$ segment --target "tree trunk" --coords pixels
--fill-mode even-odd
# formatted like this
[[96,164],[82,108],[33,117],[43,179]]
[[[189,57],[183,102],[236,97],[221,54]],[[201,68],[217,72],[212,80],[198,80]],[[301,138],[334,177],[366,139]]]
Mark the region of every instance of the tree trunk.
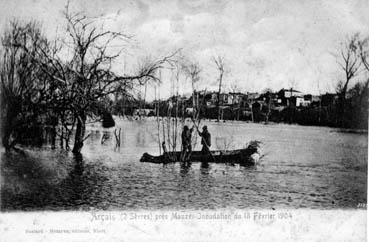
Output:
[[[194,86],[193,88],[192,101],[192,119],[195,119],[196,115],[195,110],[195,105],[196,107],[195,102],[195,93],[196,93],[194,89]],[[193,86],[193,84],[191,85]]]
[[60,142],[59,145],[60,143],[60,148],[63,149],[64,147],[64,128],[65,127],[61,126],[60,131],[61,132],[60,137]]
[[252,122],[254,122],[254,118],[253,109],[253,103],[251,103],[251,114]]
[[220,114],[221,116],[220,112],[221,112],[220,108],[221,102],[220,98],[221,94],[222,83],[223,73],[221,73],[219,79],[219,83],[218,96],[218,100],[217,104],[218,108],[218,115],[217,119],[218,123],[220,119]]
[[339,118],[338,119],[338,123],[339,127],[344,127],[345,119],[345,111],[346,107],[345,106],[346,100],[345,95],[346,97],[346,92],[345,90],[340,94],[339,99],[339,103],[338,114]]
[[18,104],[14,104],[14,102],[11,102],[12,105],[8,106],[4,106],[4,113],[1,114],[1,116],[2,124],[1,122],[2,144],[6,151],[9,151],[17,142],[17,138],[11,140],[12,134],[18,135],[16,132],[14,133],[16,127],[18,126],[16,117],[20,112],[20,107]]
[[351,79],[352,78],[347,75],[349,74],[346,74],[346,81],[344,86],[339,95],[339,117],[339,124],[337,124],[341,127],[344,127],[345,125],[345,119],[346,99],[346,95],[348,87],[349,82]]
[[320,97],[319,104],[319,114],[318,118],[319,126],[321,123],[321,107],[322,109],[321,103],[321,99]]
[[86,121],[86,116],[83,114],[76,117],[77,121],[77,125],[76,129],[74,146],[72,152],[75,153],[80,153],[82,149],[83,145],[85,132],[86,126],[85,127]]
[[56,139],[56,127],[54,124],[51,129],[51,148],[54,149],[55,149]]

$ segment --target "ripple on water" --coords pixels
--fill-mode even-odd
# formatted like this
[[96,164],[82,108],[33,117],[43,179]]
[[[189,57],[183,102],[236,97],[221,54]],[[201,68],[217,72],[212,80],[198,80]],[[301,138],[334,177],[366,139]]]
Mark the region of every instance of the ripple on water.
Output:
[[[100,143],[102,129],[90,137],[84,148],[82,157],[73,157],[70,153],[47,149],[28,149],[25,154],[10,153],[1,156],[1,210],[78,209],[84,210],[95,209],[161,209],[184,208],[189,209],[222,208],[230,207],[235,208],[331,208],[356,207],[358,203],[366,203],[367,182],[367,136],[358,134],[330,133],[330,128],[304,128],[299,126],[279,125],[268,126],[253,124],[222,124],[206,123],[214,139],[229,136],[233,137],[233,143],[238,145],[232,148],[239,148],[252,139],[262,139],[267,154],[262,160],[260,165],[255,167],[243,167],[220,164],[212,164],[208,167],[203,167],[197,163],[187,166],[176,164],[160,165],[137,162],[143,152],[158,153],[154,138],[156,123],[148,121],[144,123],[121,121],[117,121],[117,125],[123,128],[122,138],[123,142],[120,150],[115,150],[113,140],[108,141],[103,147]],[[146,128],[142,132],[143,124]]]

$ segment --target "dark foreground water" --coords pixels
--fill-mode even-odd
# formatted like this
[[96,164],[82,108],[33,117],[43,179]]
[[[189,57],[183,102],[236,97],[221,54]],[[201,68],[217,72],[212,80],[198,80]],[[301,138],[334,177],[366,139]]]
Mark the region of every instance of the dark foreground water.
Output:
[[162,165],[145,163],[140,163],[139,159],[145,151],[156,155],[159,151],[157,140],[157,123],[153,121],[117,121],[117,126],[122,128],[122,143],[120,149],[116,149],[114,135],[110,133],[110,138],[102,145],[101,138],[104,132],[111,132],[96,125],[89,125],[87,133],[92,132],[83,149],[83,155],[76,157],[67,152],[47,148],[39,149],[26,149],[24,154],[15,153],[1,154],[1,210],[33,210],[144,209],[176,209],[256,208],[355,208],[361,203],[366,204],[367,190],[367,134],[345,133],[333,128],[286,125],[268,125],[234,122],[220,123],[206,122],[212,135],[212,149],[243,148],[249,140],[259,140],[263,142],[263,157],[260,164],[255,167],[241,167],[237,165],[211,164],[207,168],[195,163],[190,166],[175,164]]

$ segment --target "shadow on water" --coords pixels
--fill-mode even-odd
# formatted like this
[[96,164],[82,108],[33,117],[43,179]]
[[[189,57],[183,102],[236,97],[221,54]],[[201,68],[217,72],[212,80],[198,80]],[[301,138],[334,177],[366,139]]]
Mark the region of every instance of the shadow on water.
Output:
[[249,165],[239,165],[239,170],[242,171],[248,172],[253,171],[254,171],[258,170],[258,166],[260,165],[251,165],[253,166]]
[[208,162],[202,162],[200,166],[200,173],[203,175],[209,175],[210,170],[211,168]]
[[[189,172],[191,169],[192,163],[190,162],[183,162],[181,163],[180,164],[180,175],[183,177],[187,176]],[[200,167],[200,174],[203,175],[209,175],[211,168],[209,164],[210,163],[205,162],[201,162]]]
[[188,173],[191,169],[191,162],[181,162],[180,165],[180,173],[181,177],[186,177]]
[[83,156],[80,154],[70,157],[62,156],[64,160],[69,158],[68,162],[64,162],[61,164],[49,164],[40,158],[26,152],[26,154],[11,153],[2,155],[2,162],[1,173],[4,178],[1,184],[1,211],[8,211],[21,209],[24,210],[47,210],[76,209],[87,210],[91,208],[107,209],[104,201],[109,198],[102,188],[108,184],[108,169],[101,163],[91,163],[85,162]]
[[64,206],[71,207],[71,209],[78,207],[83,210],[87,210],[91,208],[107,209],[105,201],[110,199],[103,190],[109,185],[109,169],[100,162],[92,163],[86,162],[81,154],[73,154],[73,160],[74,166],[65,180],[62,181],[56,189],[60,194],[67,194],[64,199],[62,199]]
[[85,188],[84,177],[83,178],[84,168],[84,163],[82,154],[75,154],[74,153],[73,158],[75,164],[69,175],[65,181],[64,182],[63,187],[64,187],[68,186],[70,190],[70,195],[68,199],[68,203],[73,204],[79,204],[82,202]]

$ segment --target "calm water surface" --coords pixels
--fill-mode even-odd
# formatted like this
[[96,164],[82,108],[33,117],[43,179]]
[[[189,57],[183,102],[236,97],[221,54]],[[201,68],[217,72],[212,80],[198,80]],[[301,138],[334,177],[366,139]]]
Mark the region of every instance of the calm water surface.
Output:
[[[320,127],[311,127],[281,124],[269,125],[236,122],[218,123],[205,121],[212,136],[212,149],[243,148],[250,140],[259,140],[263,142],[263,157],[260,164],[255,167],[241,167],[237,165],[211,164],[207,167],[203,167],[198,163],[194,163],[190,166],[175,164],[162,165],[158,164],[140,163],[139,159],[144,152],[159,154],[157,139],[157,123],[151,120],[139,121],[116,120],[117,126],[122,128],[120,149],[115,149],[114,129],[103,129],[97,124],[89,125],[87,133],[91,133],[84,146],[82,156],[77,157],[67,152],[47,148],[39,149],[27,149],[25,154],[2,154],[1,169],[1,210],[16,210],[115,209],[147,209],[262,208],[355,208],[360,203],[366,203],[367,191],[367,134],[344,133],[332,128]],[[110,138],[102,145],[101,138],[104,132],[110,133]],[[195,149],[201,149],[198,143]]]

